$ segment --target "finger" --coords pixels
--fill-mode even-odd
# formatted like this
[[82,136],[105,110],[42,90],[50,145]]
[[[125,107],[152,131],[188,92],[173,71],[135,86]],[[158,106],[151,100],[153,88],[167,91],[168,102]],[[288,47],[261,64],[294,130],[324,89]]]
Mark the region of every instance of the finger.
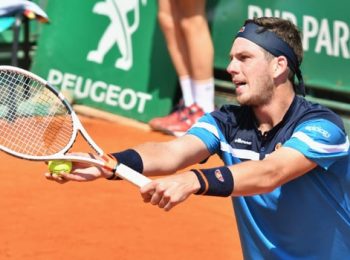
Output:
[[156,188],[156,189],[152,196],[150,203],[153,205],[158,205],[162,199],[163,197],[164,191],[165,193],[165,187],[164,189],[160,183]]
[[168,204],[170,200],[170,196],[167,196],[163,195],[163,197],[159,203],[159,205],[158,203],[159,208],[163,208]]
[[67,179],[62,178],[62,176],[58,174],[45,173],[46,180],[47,179],[51,181],[54,181],[58,183],[63,184],[69,181],[65,180]]
[[52,180],[52,178],[51,173],[45,173],[44,175],[46,179],[51,180]]
[[80,173],[73,173],[75,172],[69,173],[62,172],[60,175],[61,178],[67,181],[74,181],[81,182],[90,181],[94,179],[94,178],[91,177],[91,174],[84,173],[78,172]]
[[57,173],[48,173],[45,175],[47,178],[47,179],[56,181],[61,183],[65,183],[69,181],[83,181],[87,179],[80,175],[84,175],[85,174],[77,175],[73,174],[62,171],[63,172]]
[[171,200],[167,201],[169,202],[162,208],[166,211],[170,211],[173,207],[177,205],[179,203],[174,202]]
[[145,203],[149,203],[150,202],[153,195],[155,191],[156,190],[151,190],[153,191],[150,191],[147,193],[142,194],[143,200]]
[[177,192],[176,189],[172,188],[171,188],[165,192],[164,195],[165,198],[168,198],[166,205],[165,204],[163,208],[165,211],[169,211],[170,210],[177,205],[183,201],[189,196],[187,196],[184,194]]
[[156,186],[157,184],[154,182],[150,182],[152,183],[147,184],[140,188],[140,192],[143,199],[145,203],[146,203],[150,202],[152,197],[155,192]]

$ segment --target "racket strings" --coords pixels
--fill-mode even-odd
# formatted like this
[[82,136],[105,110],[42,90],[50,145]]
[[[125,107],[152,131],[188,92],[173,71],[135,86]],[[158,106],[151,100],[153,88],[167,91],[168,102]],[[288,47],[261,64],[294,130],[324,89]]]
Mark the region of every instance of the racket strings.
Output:
[[4,70],[0,71],[0,145],[17,153],[33,156],[43,156],[57,153],[66,148],[72,137],[73,129],[73,122],[69,111],[58,96],[48,89],[45,83],[39,81],[26,75]]

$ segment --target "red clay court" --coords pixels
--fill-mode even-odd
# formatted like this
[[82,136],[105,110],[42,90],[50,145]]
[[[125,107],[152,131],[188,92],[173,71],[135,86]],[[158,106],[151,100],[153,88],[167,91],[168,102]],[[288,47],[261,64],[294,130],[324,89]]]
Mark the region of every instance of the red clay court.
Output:
[[[137,188],[124,181],[110,181],[100,180],[89,183],[69,183],[61,185],[47,181],[43,175],[47,168],[43,162],[32,162],[18,159],[1,152],[0,158],[1,164],[0,199],[1,210],[0,239],[0,259],[53,260],[86,260],[93,259],[148,260],[207,259],[214,260],[242,259],[240,244],[230,198],[198,197],[193,195],[184,203],[177,206],[170,212],[166,212],[142,201]],[[108,122],[103,120],[83,117],[82,122],[95,141],[106,151],[118,151],[143,142],[169,140],[171,137],[137,128]],[[81,140],[75,144],[74,149],[84,151],[88,149]],[[219,163],[219,158],[211,158],[205,166],[211,167]]]

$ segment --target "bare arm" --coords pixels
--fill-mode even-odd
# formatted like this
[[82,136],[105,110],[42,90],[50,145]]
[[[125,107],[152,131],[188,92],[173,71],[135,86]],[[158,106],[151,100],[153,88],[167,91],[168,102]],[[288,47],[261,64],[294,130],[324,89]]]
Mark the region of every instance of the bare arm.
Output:
[[279,186],[306,173],[307,172],[316,167],[316,163],[308,159],[301,153],[291,148],[286,148],[282,147],[263,160],[261,161],[250,161],[238,164],[230,167],[234,180],[234,189],[232,195],[235,196],[241,196],[258,194],[270,192]]
[[143,174],[147,176],[162,175],[171,174],[181,169],[199,162],[210,156],[210,154],[205,145],[200,139],[192,135],[187,135],[167,142],[151,143],[145,143],[134,148],[141,156],[143,162],[144,170]]
[[[166,142],[155,143],[155,142],[146,143],[133,148],[135,150],[139,153],[142,159],[143,167],[142,175],[151,176],[172,174],[181,169],[191,165],[202,161],[211,155],[210,154],[205,145],[200,139],[192,135],[185,135],[185,136]],[[111,176],[112,172],[102,168],[83,163],[74,162],[71,174],[67,174],[53,175],[49,173],[45,173],[46,178],[60,183],[64,183],[68,181],[77,181],[81,182],[90,181],[100,178],[107,178]],[[93,156],[98,159],[98,155],[94,155],[81,153],[80,156],[86,156],[88,157]]]
[[[270,155],[265,159],[261,161],[250,161],[237,164],[229,167],[232,173],[234,181],[234,187],[231,196],[243,196],[259,194],[270,192],[279,186],[302,175],[316,167],[316,163],[308,159],[302,153],[290,148],[280,148],[279,150]],[[163,208],[167,211],[181,202],[185,200],[192,194],[199,190],[200,184],[195,174],[191,170],[178,175],[162,178],[155,180],[141,188],[141,193],[145,201]]]

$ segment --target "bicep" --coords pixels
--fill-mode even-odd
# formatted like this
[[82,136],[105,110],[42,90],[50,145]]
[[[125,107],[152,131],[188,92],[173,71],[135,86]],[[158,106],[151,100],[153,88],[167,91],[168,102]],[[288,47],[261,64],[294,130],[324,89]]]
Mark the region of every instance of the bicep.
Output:
[[263,162],[267,164],[272,164],[276,167],[274,176],[275,178],[274,182],[275,186],[279,186],[306,173],[310,171],[318,165],[315,162],[309,159],[303,154],[301,152],[289,147],[282,147],[276,151],[266,158]]
[[270,192],[279,186],[301,176],[317,166],[317,164],[307,158],[300,152],[291,148],[286,148],[282,147],[261,161],[251,161],[235,165],[232,169],[235,182],[235,186],[233,195],[239,196],[244,195],[252,195]]
[[327,169],[340,158],[347,156],[349,147],[349,141],[343,129],[337,125],[325,119],[314,119],[304,122],[297,126],[291,138],[284,143],[283,147],[274,152],[261,161],[252,161],[234,166],[232,168],[235,181],[235,195],[259,194],[271,191],[277,187],[310,171],[317,166]]

